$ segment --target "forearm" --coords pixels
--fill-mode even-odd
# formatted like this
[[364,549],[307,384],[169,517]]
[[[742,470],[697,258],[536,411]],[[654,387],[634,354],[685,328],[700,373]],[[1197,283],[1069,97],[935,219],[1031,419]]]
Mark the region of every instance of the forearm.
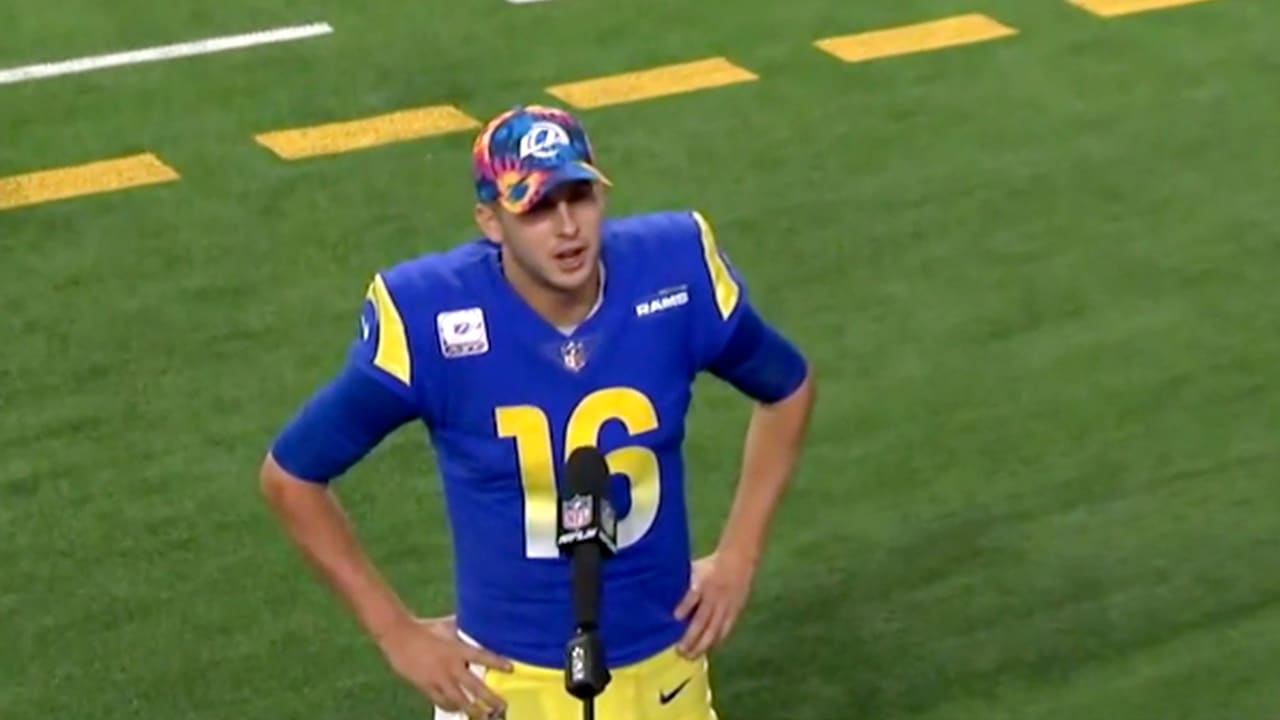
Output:
[[263,466],[260,479],[263,495],[292,541],[312,568],[343,601],[366,632],[377,641],[399,624],[411,620],[412,615],[374,566],[362,548],[338,501],[328,488],[293,478],[269,456]]
[[806,377],[800,387],[786,399],[770,405],[759,404],[754,409],[745,438],[740,479],[718,547],[717,553],[730,554],[755,564],[762,554],[771,520],[789,482],[800,455],[814,399],[812,378]]

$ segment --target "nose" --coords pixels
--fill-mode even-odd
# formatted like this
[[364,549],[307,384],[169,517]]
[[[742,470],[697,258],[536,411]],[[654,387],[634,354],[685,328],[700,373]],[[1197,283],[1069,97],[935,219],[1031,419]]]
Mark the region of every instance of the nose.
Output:
[[571,209],[570,204],[566,201],[562,200],[556,204],[557,234],[563,237],[572,238],[578,234],[579,227]]

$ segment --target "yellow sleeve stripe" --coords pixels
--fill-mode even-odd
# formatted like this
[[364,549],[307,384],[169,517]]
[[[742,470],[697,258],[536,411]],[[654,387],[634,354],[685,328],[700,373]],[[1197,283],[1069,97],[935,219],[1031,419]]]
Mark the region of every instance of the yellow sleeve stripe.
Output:
[[696,210],[692,214],[699,227],[704,261],[712,282],[717,306],[723,319],[727,319],[737,305],[740,295],[739,285],[730,273],[718,251],[713,230],[705,218]]
[[366,295],[374,303],[378,327],[378,336],[374,364],[402,382],[407,386],[411,385],[411,366],[406,333],[402,319],[381,275],[375,275]]

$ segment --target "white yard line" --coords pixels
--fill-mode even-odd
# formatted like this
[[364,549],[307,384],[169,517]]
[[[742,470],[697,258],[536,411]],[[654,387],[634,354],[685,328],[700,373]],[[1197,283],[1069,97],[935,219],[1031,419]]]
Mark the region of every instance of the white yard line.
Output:
[[86,72],[113,67],[152,62],[239,49],[255,46],[293,41],[334,33],[333,28],[325,21],[309,24],[279,28],[237,35],[211,38],[149,48],[18,67],[0,70],[0,85]]

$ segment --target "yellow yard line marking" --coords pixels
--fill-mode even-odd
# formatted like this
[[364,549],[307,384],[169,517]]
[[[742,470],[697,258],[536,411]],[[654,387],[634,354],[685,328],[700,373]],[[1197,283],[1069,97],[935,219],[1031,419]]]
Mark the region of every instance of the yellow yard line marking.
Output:
[[898,27],[822,39],[813,44],[820,49],[846,62],[861,62],[900,55],[935,50],[997,39],[1017,34],[1016,30],[982,14],[968,14],[938,20]]
[[655,98],[757,80],[758,76],[723,57],[716,57],[701,60],[557,85],[547,88],[547,92],[574,107],[588,109]]
[[1092,14],[1107,18],[1206,2],[1210,0],[1068,0],[1073,4],[1086,10]]
[[292,160],[336,154],[475,128],[481,125],[478,121],[454,106],[441,105],[409,109],[371,117],[307,127],[256,134],[255,140],[283,159]]
[[140,154],[0,178],[0,210],[7,209],[173,181],[180,179],[180,174],[151,153]]

